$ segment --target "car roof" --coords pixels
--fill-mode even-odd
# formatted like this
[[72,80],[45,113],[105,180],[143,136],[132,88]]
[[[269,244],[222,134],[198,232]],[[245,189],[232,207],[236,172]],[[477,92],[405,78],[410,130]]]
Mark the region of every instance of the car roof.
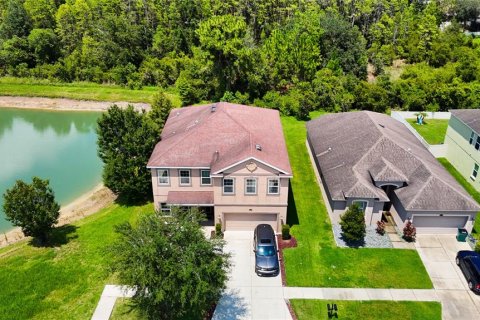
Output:
[[469,258],[472,263],[479,274],[480,274],[480,255],[472,256],[474,255],[470,256],[469,257]]

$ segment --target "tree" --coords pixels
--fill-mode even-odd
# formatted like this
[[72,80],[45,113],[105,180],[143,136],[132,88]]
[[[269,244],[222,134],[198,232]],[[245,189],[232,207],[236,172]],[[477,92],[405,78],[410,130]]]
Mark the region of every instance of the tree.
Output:
[[137,288],[133,300],[133,305],[150,319],[202,319],[213,304],[217,302],[221,295],[227,279],[228,255],[222,252],[223,241],[216,239],[207,241],[199,224],[201,217],[197,210],[183,211],[172,209],[172,216],[165,217],[157,213],[143,216],[135,226],[125,223],[116,227],[119,237],[111,248],[113,271],[117,272],[120,283]]
[[154,100],[151,106],[152,108],[149,116],[152,120],[152,121],[156,123],[160,132],[163,128],[173,106],[171,101],[166,95],[163,91],[161,91],[155,95]]
[[26,11],[23,6],[23,2],[16,0],[9,0],[6,11],[3,16],[1,20],[0,29],[0,39],[6,40],[11,38],[15,36],[22,37],[27,36],[29,32],[31,27],[31,23]]
[[40,64],[52,62],[56,59],[58,50],[57,41],[57,37],[52,29],[33,29],[28,37],[29,45],[37,63]]
[[104,163],[103,180],[104,184],[114,192],[120,195],[127,201],[142,201],[152,197],[151,175],[146,165],[159,136],[158,128],[148,116],[145,112],[138,112],[134,110],[132,106],[122,109],[114,105],[99,118],[97,131],[98,139],[98,150],[99,156]]
[[54,193],[50,187],[48,180],[43,180],[37,177],[33,177],[31,185],[17,179],[15,184],[11,189],[7,189],[4,195],[4,202],[3,207],[7,220],[11,222],[15,226],[21,227],[23,233],[27,236],[31,236],[39,240],[40,244],[44,244],[48,241],[48,237],[50,232],[58,221],[60,206],[55,200]]
[[366,234],[366,227],[364,213],[360,207],[357,203],[353,203],[347,210],[344,214],[341,215],[341,219],[340,223],[344,239],[348,242],[353,241],[359,241],[363,240]]

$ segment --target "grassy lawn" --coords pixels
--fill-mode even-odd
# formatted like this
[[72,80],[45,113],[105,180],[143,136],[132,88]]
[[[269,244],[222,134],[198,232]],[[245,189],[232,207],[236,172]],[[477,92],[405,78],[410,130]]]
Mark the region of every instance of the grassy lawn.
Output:
[[357,319],[361,320],[378,319],[404,319],[427,320],[441,320],[441,307],[440,303],[434,302],[405,302],[383,301],[338,301],[316,300],[290,300],[292,305],[299,320],[316,319],[328,319],[327,312],[327,304],[336,303],[338,308],[338,319],[347,319],[352,320]]
[[146,320],[146,318],[141,316],[138,311],[137,309],[132,309],[132,308],[129,303],[130,303],[131,299],[129,298],[119,298],[116,302],[110,318],[109,320]]
[[[480,194],[453,166],[446,158],[437,158],[437,159],[457,181],[459,184],[463,186],[466,191],[471,195],[474,200],[480,203]],[[471,233],[477,235],[477,239],[480,232],[480,215],[475,221],[474,229]]]
[[[154,96],[158,91],[158,87],[145,87],[140,90],[132,90],[126,87],[114,85],[107,85],[84,82],[66,83],[52,83],[48,81],[27,79],[21,78],[4,77],[0,79],[0,95],[15,96],[43,97],[58,98],[66,98],[80,100],[109,101],[116,101],[139,102],[151,103]],[[169,91],[167,94],[176,106],[180,106],[181,102],[178,96],[173,92]]]
[[416,119],[406,119],[412,126],[428,143],[432,145],[437,144],[443,144],[448,125],[449,120],[439,119],[428,119],[427,117],[425,124],[421,125],[416,124]]
[[337,248],[334,242],[330,221],[311,164],[305,144],[306,136],[305,122],[299,121],[292,117],[283,117],[282,121],[294,177],[291,181],[291,188],[293,192],[293,198],[289,199],[289,224],[293,225],[292,233],[298,241],[298,248],[284,250],[287,279],[287,284],[291,286],[322,287],[359,287],[382,288],[432,288],[432,284],[420,258],[415,250],[385,249],[367,249]]
[[108,271],[109,262],[105,249],[112,241],[115,236],[113,229],[115,225],[125,221],[134,221],[140,213],[152,211],[154,207],[150,204],[145,206],[133,207],[124,207],[113,205],[72,225],[61,228],[56,232],[56,237],[61,245],[53,248],[37,248],[29,245],[26,241],[0,249],[0,281],[2,288],[0,292],[0,314],[10,319],[90,319],[97,304],[105,283],[116,283]]

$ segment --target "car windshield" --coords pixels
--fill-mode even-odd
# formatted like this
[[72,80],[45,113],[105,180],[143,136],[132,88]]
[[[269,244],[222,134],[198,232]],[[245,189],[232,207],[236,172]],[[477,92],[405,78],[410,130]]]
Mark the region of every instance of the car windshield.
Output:
[[272,256],[276,253],[275,252],[274,246],[259,246],[257,252],[258,255],[261,256]]

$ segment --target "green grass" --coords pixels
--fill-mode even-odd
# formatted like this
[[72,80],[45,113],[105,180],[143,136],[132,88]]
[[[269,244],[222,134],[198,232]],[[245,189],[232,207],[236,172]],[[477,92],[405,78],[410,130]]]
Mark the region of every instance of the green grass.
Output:
[[395,319],[435,320],[441,320],[441,305],[437,302],[415,302],[373,301],[338,301],[316,300],[290,300],[296,314],[299,320],[322,319],[328,319],[327,312],[327,304],[336,303],[338,308],[338,319],[360,320]]
[[[436,158],[457,181],[471,196],[477,203],[480,203],[480,194],[455,168],[446,158]],[[472,233],[478,237],[480,233],[480,215],[475,221],[474,227]]]
[[129,298],[119,298],[116,302],[113,310],[109,320],[145,320],[146,318],[141,316],[138,310],[139,309],[133,309],[131,305],[130,306],[131,299]]
[[305,145],[306,135],[305,123],[290,117],[283,117],[282,122],[294,178],[290,181],[293,195],[289,200],[288,224],[293,225],[291,231],[298,241],[298,247],[293,249],[285,249],[284,254],[288,286],[323,287],[407,288],[432,288],[432,284],[421,260],[415,250],[387,249],[367,249],[339,248],[335,245],[330,222]]
[[[56,98],[66,98],[78,100],[111,101],[125,101],[135,103],[152,103],[154,95],[160,90],[156,87],[145,87],[140,90],[132,90],[126,87],[114,85],[97,84],[85,82],[65,83],[54,83],[43,80],[37,80],[21,78],[4,77],[0,79],[0,95],[11,96],[43,97]],[[171,89],[166,93],[176,106],[180,106],[181,102],[179,96]]]
[[109,283],[115,283],[115,280],[108,271],[109,259],[105,249],[113,240],[115,236],[113,229],[115,225],[125,221],[134,221],[143,212],[153,211],[153,206],[149,205],[134,207],[124,207],[116,205],[112,205],[91,216],[80,221],[69,227],[60,228],[56,233],[57,239],[66,238],[65,244],[52,248],[38,248],[30,245],[25,241],[0,249],[0,319],[90,319],[97,304],[104,286]]
[[443,144],[448,125],[449,120],[439,119],[426,119],[424,125],[419,125],[416,123],[416,119],[406,119],[412,126],[427,142],[427,143],[432,145],[439,144]]

